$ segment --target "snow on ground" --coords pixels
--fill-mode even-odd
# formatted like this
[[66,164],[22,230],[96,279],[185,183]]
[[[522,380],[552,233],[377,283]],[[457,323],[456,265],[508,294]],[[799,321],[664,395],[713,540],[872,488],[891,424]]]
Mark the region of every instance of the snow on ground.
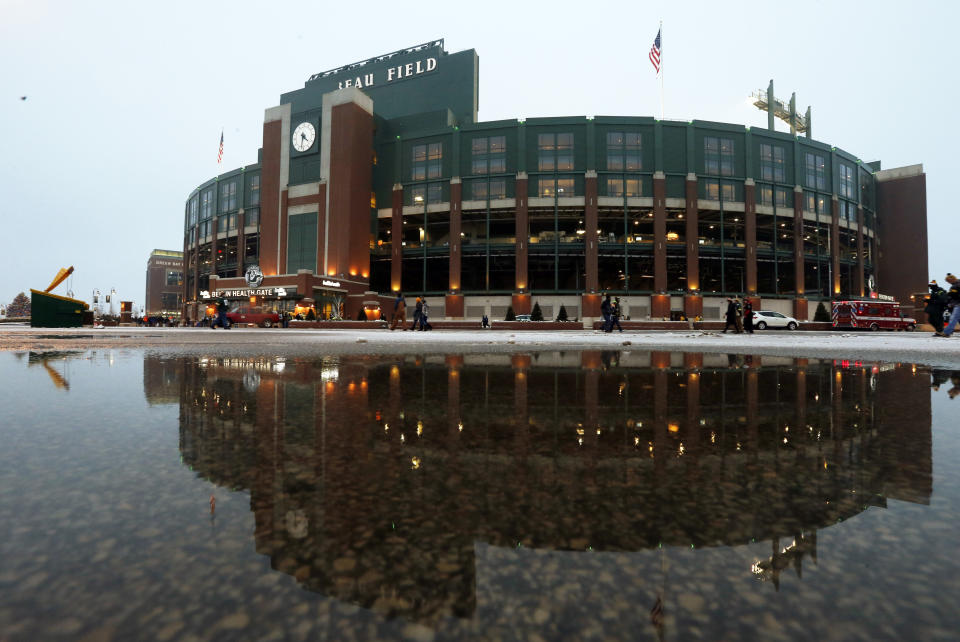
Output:
[[459,353],[551,351],[556,350],[649,350],[746,354],[916,363],[960,369],[960,333],[951,339],[936,338],[925,332],[840,332],[766,331],[740,335],[706,331],[628,331],[608,334],[587,330],[541,331],[441,330],[428,332],[330,329],[280,329],[234,328],[229,330],[202,328],[172,328],[36,329],[23,326],[0,326],[0,350],[54,350],[105,347],[187,350],[203,350],[227,354]]

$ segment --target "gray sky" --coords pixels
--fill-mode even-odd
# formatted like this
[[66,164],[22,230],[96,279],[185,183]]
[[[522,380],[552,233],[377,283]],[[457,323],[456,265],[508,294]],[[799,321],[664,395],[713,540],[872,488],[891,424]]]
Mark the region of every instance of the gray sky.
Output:
[[[311,74],[437,38],[445,38],[447,52],[476,48],[480,59],[480,119],[589,115],[660,115],[659,91],[647,54],[662,19],[665,118],[713,120],[765,128],[767,115],[751,105],[746,96],[774,79],[777,97],[788,99],[795,90],[800,111],[811,105],[814,138],[852,152],[864,161],[881,160],[885,169],[922,162],[926,173],[930,274],[939,279],[948,271],[960,272],[956,227],[948,201],[948,147],[958,143],[950,112],[960,101],[953,68],[959,61],[956,29],[960,11],[958,2],[680,2],[481,2],[370,2],[329,5],[324,2],[161,2],[37,0],[0,0],[0,209],[4,242],[0,257],[0,302],[9,303],[18,292],[46,288],[60,267],[76,266],[71,285],[76,297],[90,301],[92,290],[116,288],[120,299],[144,303],[146,261],[152,249],[182,249],[183,202],[195,187],[220,172],[257,161],[264,109],[277,103],[281,93],[301,87]],[[221,127],[225,137],[224,165],[215,163]]]

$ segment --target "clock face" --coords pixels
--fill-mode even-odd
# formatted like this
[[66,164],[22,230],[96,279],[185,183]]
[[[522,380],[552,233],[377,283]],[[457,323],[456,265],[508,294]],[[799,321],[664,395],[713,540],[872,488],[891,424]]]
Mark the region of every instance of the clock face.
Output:
[[296,127],[292,136],[292,143],[295,149],[300,152],[305,152],[311,148],[315,140],[316,134],[314,126],[308,122],[303,122]]

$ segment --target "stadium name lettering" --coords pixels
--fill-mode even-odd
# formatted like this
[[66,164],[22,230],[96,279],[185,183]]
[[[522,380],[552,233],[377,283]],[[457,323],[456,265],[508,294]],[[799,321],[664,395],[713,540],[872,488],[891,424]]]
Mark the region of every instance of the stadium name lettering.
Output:
[[[423,74],[433,71],[437,68],[437,58],[430,57],[425,60],[420,60],[389,68],[386,71],[386,83],[392,82],[400,79]],[[375,85],[375,74],[371,72],[354,78],[340,81],[338,85],[338,89],[343,89],[349,87],[354,87],[363,88]]]

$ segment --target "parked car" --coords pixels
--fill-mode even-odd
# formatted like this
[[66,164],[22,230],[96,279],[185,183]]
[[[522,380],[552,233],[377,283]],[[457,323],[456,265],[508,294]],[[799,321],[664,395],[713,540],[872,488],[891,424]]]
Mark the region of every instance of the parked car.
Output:
[[767,328],[785,328],[789,330],[795,330],[799,327],[799,323],[795,318],[784,315],[778,312],[762,310],[760,311],[755,311],[753,323],[755,329],[759,330],[763,330]]
[[519,322],[530,322],[531,320],[531,315],[529,314],[519,314],[515,316],[515,320]]
[[279,314],[272,310],[258,306],[251,306],[246,303],[241,303],[227,312],[227,318],[231,324],[255,324],[259,326],[267,328],[279,324],[280,320]]

